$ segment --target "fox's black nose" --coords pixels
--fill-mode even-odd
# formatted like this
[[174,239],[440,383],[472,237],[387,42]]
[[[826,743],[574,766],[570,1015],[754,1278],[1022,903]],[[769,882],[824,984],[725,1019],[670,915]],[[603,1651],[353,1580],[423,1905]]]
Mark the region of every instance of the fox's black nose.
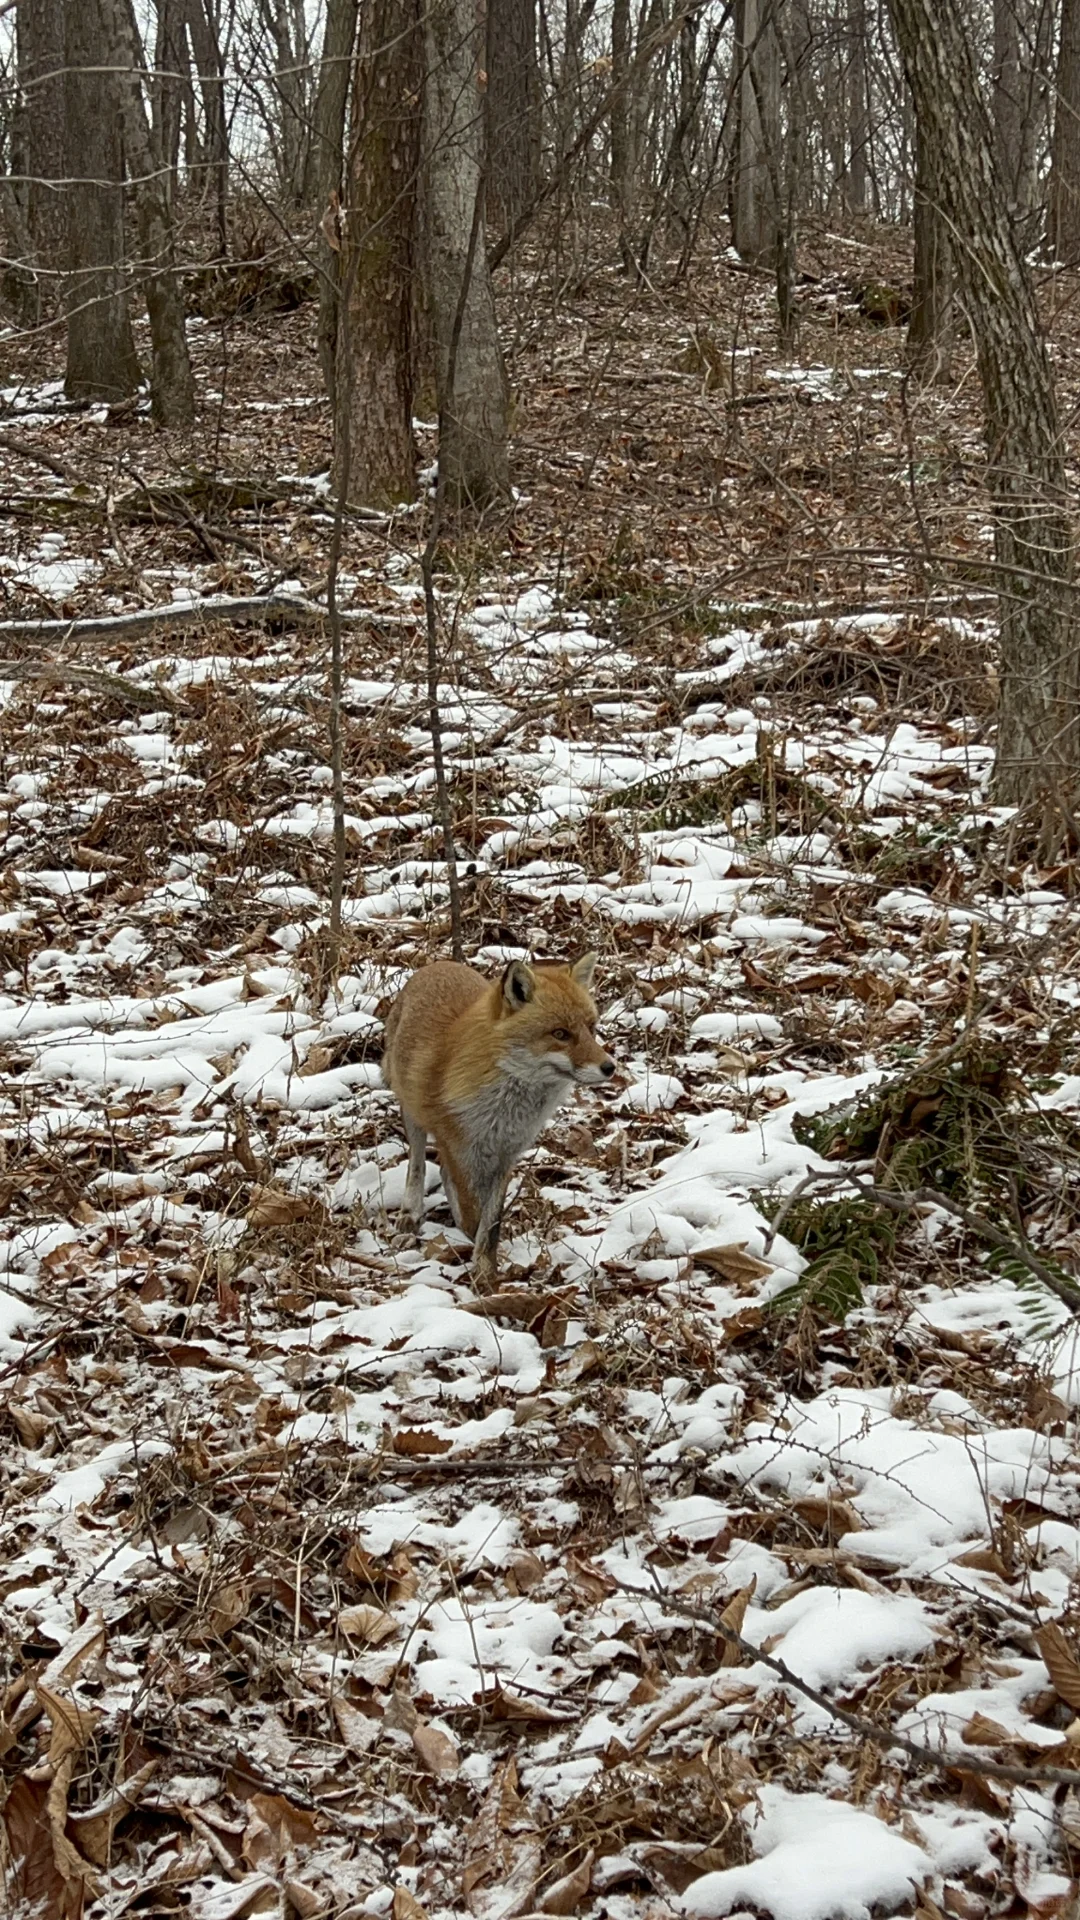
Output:
[[605,1078],[609,1078],[616,1072],[616,1064],[614,1060],[609,1057],[602,1064],[601,1070]]

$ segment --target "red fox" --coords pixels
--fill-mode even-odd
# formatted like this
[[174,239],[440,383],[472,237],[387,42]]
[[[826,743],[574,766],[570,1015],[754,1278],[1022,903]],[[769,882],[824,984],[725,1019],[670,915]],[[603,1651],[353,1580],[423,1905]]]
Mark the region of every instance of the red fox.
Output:
[[598,1085],[615,1073],[615,1063],[595,1038],[597,1010],[590,991],[597,955],[591,952],[573,964],[512,962],[495,983],[465,964],[438,960],[417,970],[397,997],[386,1018],[383,1078],[399,1099],[410,1151],[404,1212],[418,1226],[424,1211],[426,1139],[433,1134],[447,1195],[456,1224],[473,1242],[473,1279],[481,1287],[492,1284],[508,1176],[561,1102],[578,1086]]

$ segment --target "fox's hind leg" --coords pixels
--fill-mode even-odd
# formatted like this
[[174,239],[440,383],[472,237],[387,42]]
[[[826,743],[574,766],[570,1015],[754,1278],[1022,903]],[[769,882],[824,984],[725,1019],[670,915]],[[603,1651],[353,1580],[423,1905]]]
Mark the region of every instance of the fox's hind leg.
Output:
[[409,1160],[404,1205],[404,1212],[414,1225],[419,1226],[423,1218],[426,1181],[426,1133],[402,1108],[402,1117],[409,1147]]

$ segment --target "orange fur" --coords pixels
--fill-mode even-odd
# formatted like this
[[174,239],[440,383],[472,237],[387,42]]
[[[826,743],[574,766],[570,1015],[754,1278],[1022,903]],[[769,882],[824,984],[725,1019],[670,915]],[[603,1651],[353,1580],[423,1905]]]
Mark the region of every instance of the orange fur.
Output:
[[424,1151],[427,1135],[433,1136],[455,1219],[474,1242],[474,1275],[485,1281],[493,1277],[502,1205],[509,1173],[559,1104],[576,1086],[596,1084],[610,1077],[615,1065],[595,1038],[596,1008],[589,989],[595,957],[590,955],[573,965],[514,963],[493,983],[466,965],[441,960],[420,969],[409,980],[388,1014],[382,1076],[398,1097],[411,1149],[406,1209],[418,1223],[423,1211]]

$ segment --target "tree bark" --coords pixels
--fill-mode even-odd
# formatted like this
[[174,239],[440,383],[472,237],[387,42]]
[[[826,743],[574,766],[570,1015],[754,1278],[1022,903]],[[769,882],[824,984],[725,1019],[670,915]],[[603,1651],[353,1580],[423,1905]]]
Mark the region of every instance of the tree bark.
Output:
[[67,355],[65,390],[69,398],[119,401],[137,390],[140,374],[129,317],[124,253],[123,164],[120,78],[110,69],[108,24],[101,0],[76,0],[66,7],[65,135],[66,141],[68,273],[66,289]]
[[420,140],[421,38],[416,0],[365,0],[354,72],[347,206],[341,265],[341,284],[348,303],[347,323],[339,328],[335,410],[335,478],[341,489],[349,444],[349,497],[361,504],[385,507],[416,496],[416,452],[412,429],[414,369],[412,309],[416,254],[416,214]]
[[439,407],[439,483],[450,507],[482,507],[509,496],[508,431],[508,387],[498,334],[493,291],[484,237],[483,108],[480,76],[485,44],[483,11],[477,0],[426,0],[424,19],[425,62],[424,85],[424,225],[427,272],[436,349],[436,379]]
[[630,92],[631,50],[631,0],[613,0],[611,23],[612,81],[615,89],[610,110],[610,160],[612,193],[618,226],[620,252],[624,271],[632,274],[634,267],[634,254],[632,241],[634,157],[632,151],[632,122]]
[[915,378],[922,384],[947,383],[951,376],[953,286],[952,246],[936,183],[930,170],[926,143],[916,131],[916,173],[913,210],[914,259],[912,308],[906,339],[906,359]]
[[772,0],[737,0],[735,15],[735,128],[731,198],[732,242],[741,258],[749,264],[774,265],[776,260],[779,211],[775,184],[779,168],[779,51],[772,23]]
[[1018,0],[993,0],[993,54],[991,94],[996,157],[1002,179],[1005,183],[1010,207],[1015,208],[1017,189],[1022,164],[1023,86],[1020,63],[1020,38],[1017,11]]
[[203,163],[206,168],[208,186],[213,192],[219,249],[223,260],[229,253],[227,216],[229,171],[228,135],[224,91],[224,73],[215,0],[187,0],[186,23],[196,67],[199,75],[206,129]]
[[1080,0],[1062,0],[1059,52],[1056,74],[1054,120],[1050,169],[1047,241],[1052,258],[1073,265],[1080,257]]
[[273,42],[276,56],[274,83],[278,113],[275,144],[279,189],[285,201],[295,205],[302,197],[307,138],[302,68],[304,47],[294,46],[293,23],[290,19],[287,0],[259,0],[259,15],[266,35]]
[[133,178],[140,257],[134,268],[146,301],[151,333],[151,403],[154,420],[163,428],[182,428],[194,419],[194,382],[186,338],[183,298],[175,267],[174,229],[168,195],[168,172],[157,163],[143,93],[139,33],[131,0],[99,0],[107,36],[108,58],[120,98],[122,134],[128,169]]
[[26,323],[33,325],[54,314],[59,306],[61,278],[66,246],[65,193],[60,185],[65,173],[64,132],[65,110],[65,49],[63,0],[20,0],[16,14],[17,71],[20,96],[13,171],[27,175],[26,183],[14,189],[15,236],[18,253],[27,252],[19,274],[19,306]]
[[541,125],[540,77],[537,56],[537,0],[489,0],[487,24],[486,97],[489,212],[504,226],[510,226],[535,195],[539,181]]
[[180,143],[182,92],[185,80],[189,80],[189,57],[183,14],[177,0],[158,0],[153,74],[150,86],[152,138],[156,165],[165,173],[164,189],[170,209],[175,203]]
[[1029,230],[1039,209],[1039,157],[1047,106],[1046,74],[1049,67],[1052,13],[1048,0],[993,0],[993,51],[991,97],[997,159],[1006,188],[1009,211]]
[[847,114],[847,161],[845,181],[845,197],[850,211],[860,215],[866,211],[867,187],[867,153],[869,138],[869,120],[867,78],[867,33],[866,0],[848,0],[846,28],[847,48],[846,96]]
[[[312,197],[319,212],[335,221],[335,206],[343,196],[344,138],[357,20],[357,0],[328,0],[314,120],[312,147]],[[320,362],[332,412],[336,409],[336,364],[342,257],[340,250],[330,245],[321,230],[318,243],[319,299],[317,341]]]
[[992,131],[965,26],[965,0],[889,0],[891,17],[915,105],[920,140],[952,231],[963,239],[955,249],[955,266],[975,338],[982,391],[997,561],[1008,570],[1000,611],[1001,682],[994,787],[998,800],[1018,803],[1041,802],[1049,816],[1070,815],[1080,772],[1080,679],[1073,631],[1072,546],[1054,380],[1030,276],[1007,213]]

